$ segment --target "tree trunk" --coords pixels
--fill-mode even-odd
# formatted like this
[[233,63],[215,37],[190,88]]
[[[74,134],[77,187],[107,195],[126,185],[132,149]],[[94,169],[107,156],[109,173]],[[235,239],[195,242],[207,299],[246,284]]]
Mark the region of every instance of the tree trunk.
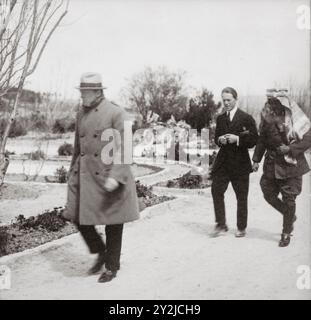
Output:
[[7,171],[7,170],[9,163],[9,158],[4,155],[6,154],[1,153],[0,156],[0,188],[3,184],[4,178]]
[[11,127],[15,119],[17,111],[17,107],[24,82],[24,79],[21,79],[15,98],[14,103],[13,109],[10,115],[10,117],[5,129],[2,139],[0,143],[0,187],[2,186],[9,164],[9,158],[5,156],[5,149]]

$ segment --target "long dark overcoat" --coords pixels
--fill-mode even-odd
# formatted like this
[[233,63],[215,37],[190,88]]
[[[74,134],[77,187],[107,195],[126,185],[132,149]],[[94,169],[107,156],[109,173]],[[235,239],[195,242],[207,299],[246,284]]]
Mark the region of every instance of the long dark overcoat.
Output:
[[[67,201],[66,209],[64,212],[64,217],[76,223],[83,225],[104,225],[119,224],[133,221],[139,218],[139,213],[135,182],[131,169],[129,164],[111,163],[107,163],[107,160],[103,161],[104,157],[109,158],[110,156],[107,152],[110,150],[111,158],[115,159],[116,155],[115,149],[118,149],[123,159],[124,136],[124,121],[127,119],[125,111],[120,107],[112,103],[104,98],[97,107],[89,109],[81,107],[77,115],[74,151],[69,175]],[[104,184],[108,176],[115,179],[119,182],[119,186],[117,190],[109,192],[104,189]],[[105,136],[104,132],[111,132],[113,128],[113,138],[105,140]],[[120,133],[121,141],[115,135],[116,131]]]

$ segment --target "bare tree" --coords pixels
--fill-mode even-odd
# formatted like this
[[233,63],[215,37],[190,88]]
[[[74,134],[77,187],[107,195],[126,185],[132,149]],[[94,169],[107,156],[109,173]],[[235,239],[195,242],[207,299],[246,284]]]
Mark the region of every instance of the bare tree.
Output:
[[44,51],[52,35],[67,13],[68,10],[69,0],[26,0],[20,1],[0,0],[1,7],[0,44],[0,97],[6,94],[10,89],[15,88],[16,92],[5,130],[0,142],[0,184],[1,186],[10,160],[5,156],[5,148],[12,124],[15,120],[17,113],[19,99],[23,89],[25,81],[36,69]]

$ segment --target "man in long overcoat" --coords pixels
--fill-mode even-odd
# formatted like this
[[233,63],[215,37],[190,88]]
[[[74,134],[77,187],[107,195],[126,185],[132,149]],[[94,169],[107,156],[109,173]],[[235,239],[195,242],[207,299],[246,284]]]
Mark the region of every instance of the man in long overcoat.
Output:
[[[123,227],[124,223],[133,221],[139,218],[138,205],[135,182],[129,164],[124,163],[124,122],[127,118],[124,110],[120,107],[109,101],[104,97],[101,76],[96,73],[86,73],[81,76],[80,91],[83,104],[77,114],[74,151],[69,172],[67,204],[64,216],[76,224],[91,253],[98,255],[94,266],[90,269],[89,274],[97,274],[105,264],[105,270],[101,275],[98,282],[106,282],[112,280],[116,275],[120,267],[120,261]],[[106,241],[105,243],[95,228],[96,225],[105,225]]]

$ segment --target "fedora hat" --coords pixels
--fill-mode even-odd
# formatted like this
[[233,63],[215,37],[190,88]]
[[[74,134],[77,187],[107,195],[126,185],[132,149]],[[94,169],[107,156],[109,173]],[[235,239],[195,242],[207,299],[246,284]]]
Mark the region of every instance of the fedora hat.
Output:
[[102,84],[102,78],[100,74],[98,73],[88,72],[82,74],[80,80],[80,86],[75,88],[82,90],[91,90],[102,89],[106,89],[106,87],[103,87]]

